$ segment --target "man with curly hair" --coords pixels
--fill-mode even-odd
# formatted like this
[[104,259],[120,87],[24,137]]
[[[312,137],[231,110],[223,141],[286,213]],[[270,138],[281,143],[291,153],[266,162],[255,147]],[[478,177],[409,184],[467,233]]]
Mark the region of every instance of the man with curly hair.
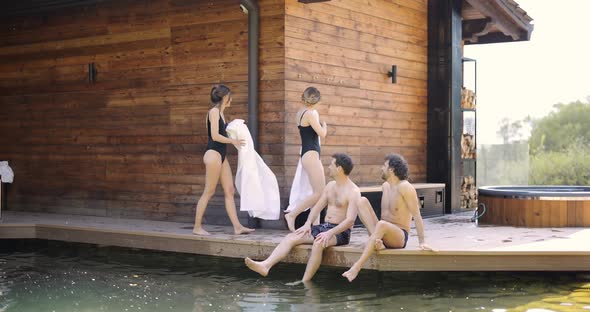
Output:
[[433,250],[424,242],[424,231],[423,222],[420,212],[416,190],[408,181],[409,172],[407,162],[401,155],[395,154],[385,156],[385,161],[382,167],[382,177],[385,181],[382,185],[381,220],[378,220],[376,215],[367,198],[363,197],[359,200],[358,209],[358,214],[370,235],[360,259],[347,271],[341,275],[350,281],[354,280],[365,263],[374,252],[387,248],[406,248],[412,217],[413,217],[418,234],[420,250]]

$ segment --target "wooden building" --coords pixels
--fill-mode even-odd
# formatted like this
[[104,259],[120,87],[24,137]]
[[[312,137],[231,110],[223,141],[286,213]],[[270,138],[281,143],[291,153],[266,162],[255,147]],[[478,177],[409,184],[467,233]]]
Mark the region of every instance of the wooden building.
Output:
[[[224,83],[231,87],[234,100],[226,115],[247,120],[263,158],[276,174],[285,203],[298,159],[300,141],[294,119],[303,89],[312,85],[321,89],[323,102],[319,109],[330,130],[322,145],[322,161],[327,165],[333,152],[346,152],[357,162],[351,178],[361,186],[380,182],[379,168],[386,153],[399,152],[409,160],[412,181],[446,183],[448,212],[456,210],[461,177],[460,154],[461,119],[460,114],[462,45],[528,40],[532,31],[531,18],[512,0],[337,0],[326,1],[266,0],[35,0],[1,2],[0,13],[0,160],[8,160],[16,175],[6,194],[6,209],[15,210],[191,222],[204,182],[203,156],[207,139],[205,118],[209,105],[209,91],[213,84]],[[220,187],[205,216],[206,224],[228,223]],[[231,147],[229,158],[235,173],[236,153]],[[282,226],[280,222],[268,222],[267,227]]]

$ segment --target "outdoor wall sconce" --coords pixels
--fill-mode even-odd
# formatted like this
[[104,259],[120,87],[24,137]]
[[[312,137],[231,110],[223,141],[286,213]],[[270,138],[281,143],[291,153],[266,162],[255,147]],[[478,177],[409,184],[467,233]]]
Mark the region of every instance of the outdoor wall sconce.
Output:
[[97,71],[94,62],[88,64],[88,75],[89,81],[90,83],[94,83],[96,80]]
[[248,10],[246,6],[242,4],[239,5],[239,6],[242,11],[244,14],[248,14]]
[[397,65],[392,65],[392,67],[391,71],[388,71],[387,76],[392,78],[392,84],[395,84],[397,81]]
[[299,0],[300,3],[304,3],[306,4],[311,3],[324,2],[331,1],[329,0]]

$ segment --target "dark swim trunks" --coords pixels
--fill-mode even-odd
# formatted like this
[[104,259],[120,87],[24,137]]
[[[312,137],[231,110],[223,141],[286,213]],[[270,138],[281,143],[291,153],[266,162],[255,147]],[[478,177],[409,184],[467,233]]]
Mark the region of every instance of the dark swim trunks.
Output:
[[400,248],[404,248],[406,247],[409,236],[408,232],[406,230],[402,229],[401,229],[404,233],[405,238],[404,239],[404,243],[403,247]]
[[[312,226],[311,231],[311,233],[314,238],[315,239],[317,235],[323,232],[325,232],[338,226],[338,224],[327,223],[323,223],[321,224]],[[336,246],[344,245],[349,244],[350,240],[350,237],[351,229],[348,229],[336,235],[335,235],[337,242]]]
[[392,247],[386,246],[388,245],[384,243],[384,244],[386,248],[395,249],[402,249],[406,247],[409,236],[408,232],[406,230],[402,229],[401,230],[403,231],[404,235],[404,245],[401,247]]

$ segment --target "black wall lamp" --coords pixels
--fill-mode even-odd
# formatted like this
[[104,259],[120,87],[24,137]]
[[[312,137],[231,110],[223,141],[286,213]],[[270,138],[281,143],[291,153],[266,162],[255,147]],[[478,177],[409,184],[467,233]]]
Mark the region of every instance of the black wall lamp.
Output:
[[387,74],[388,77],[391,77],[392,81],[392,84],[395,84],[397,81],[397,65],[392,65],[392,67],[391,71],[388,71]]
[[88,75],[89,81],[90,83],[94,83],[96,80],[97,71],[94,62],[88,64]]

